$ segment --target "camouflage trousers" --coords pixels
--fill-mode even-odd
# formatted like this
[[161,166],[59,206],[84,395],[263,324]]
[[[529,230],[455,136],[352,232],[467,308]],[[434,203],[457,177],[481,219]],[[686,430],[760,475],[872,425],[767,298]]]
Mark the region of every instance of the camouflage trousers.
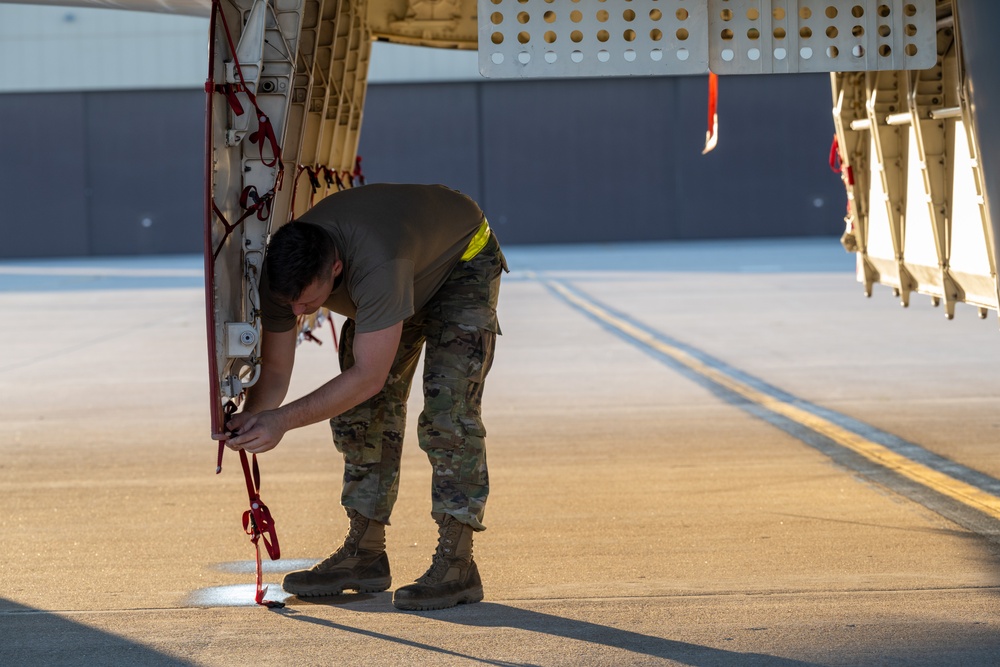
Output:
[[[489,486],[485,445],[486,432],[480,415],[484,381],[492,365],[496,336],[500,333],[496,314],[501,272],[507,270],[506,261],[494,236],[473,259],[459,264],[431,300],[403,323],[401,342],[385,386],[376,396],[330,420],[335,446],[345,459],[342,504],[382,523],[388,523],[398,492],[401,453],[406,419],[406,405],[421,349],[425,347],[423,378],[424,407],[418,421],[418,444],[426,454],[433,469],[431,491],[433,512],[450,514],[477,530],[484,530],[483,517]],[[348,320],[343,327],[339,352],[342,371],[353,366],[354,320]]]

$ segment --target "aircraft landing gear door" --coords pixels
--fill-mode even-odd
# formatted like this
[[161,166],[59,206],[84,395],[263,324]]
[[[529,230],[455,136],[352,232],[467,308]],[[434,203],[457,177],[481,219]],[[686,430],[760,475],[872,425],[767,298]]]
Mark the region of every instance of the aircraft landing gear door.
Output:
[[280,191],[283,174],[282,151],[303,10],[302,2],[287,0],[212,0],[209,76],[207,81],[205,255],[206,298],[212,430],[213,438],[224,439],[224,405],[230,401],[238,401],[245,389],[253,385],[259,376],[261,340],[259,284],[276,193]]

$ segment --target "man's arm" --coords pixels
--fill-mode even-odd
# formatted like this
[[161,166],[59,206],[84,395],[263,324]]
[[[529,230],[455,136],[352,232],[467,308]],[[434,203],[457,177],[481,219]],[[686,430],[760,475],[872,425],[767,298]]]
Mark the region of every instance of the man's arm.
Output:
[[[230,447],[254,453],[260,453],[274,448],[288,430],[314,423],[336,416],[375,395],[384,387],[398,348],[402,330],[402,322],[387,328],[373,332],[355,334],[353,347],[354,365],[314,391],[278,409],[268,409],[252,416],[243,423],[238,435],[227,442]],[[287,379],[282,394],[287,388]]]
[[297,334],[297,329],[293,328],[286,332],[275,332],[263,331],[262,344],[262,362],[260,376],[254,386],[249,389],[245,403],[241,412],[233,417],[226,425],[231,432],[239,431],[252,415],[277,408],[284,399],[287,392],[294,362]]

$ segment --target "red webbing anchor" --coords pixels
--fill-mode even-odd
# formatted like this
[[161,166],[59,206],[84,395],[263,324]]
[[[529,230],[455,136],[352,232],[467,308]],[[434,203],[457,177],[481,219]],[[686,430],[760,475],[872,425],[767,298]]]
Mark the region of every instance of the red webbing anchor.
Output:
[[335,183],[338,191],[342,191],[346,187],[339,172],[326,166],[322,166],[324,177],[328,185],[332,185]]
[[328,188],[332,188],[335,184],[334,176],[330,169],[326,166],[317,166],[317,173],[322,172],[325,181]]
[[310,181],[311,191],[309,202],[310,207],[314,206],[315,197],[320,188],[322,187],[318,177],[320,169],[319,167],[315,170],[308,166],[303,167]]
[[350,177],[351,183],[351,187],[363,186],[366,182],[361,166],[362,160],[361,156],[356,156],[354,169]]
[[[256,551],[256,582],[255,603],[270,608],[283,608],[285,603],[263,599],[268,589],[262,585],[262,565],[259,542],[262,540],[269,557],[273,560],[280,559],[280,550],[274,521],[267,506],[262,502],[259,495],[260,473],[256,455],[252,455],[252,469],[245,450],[240,450],[240,457],[248,492],[250,509],[244,512],[242,518],[244,531],[249,535]],[[221,472],[225,440],[220,440],[219,444],[216,475]],[[230,400],[225,407],[225,424],[235,411],[236,405]]]

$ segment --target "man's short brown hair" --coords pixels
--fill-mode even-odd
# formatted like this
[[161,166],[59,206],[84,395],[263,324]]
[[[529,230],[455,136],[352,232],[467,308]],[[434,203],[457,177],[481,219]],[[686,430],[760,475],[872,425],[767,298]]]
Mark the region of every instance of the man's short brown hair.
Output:
[[265,264],[270,289],[277,298],[290,303],[298,298],[307,287],[318,279],[324,278],[331,270],[336,257],[336,250],[333,241],[325,230],[318,226],[300,221],[293,221],[278,229],[272,236],[267,249]]

